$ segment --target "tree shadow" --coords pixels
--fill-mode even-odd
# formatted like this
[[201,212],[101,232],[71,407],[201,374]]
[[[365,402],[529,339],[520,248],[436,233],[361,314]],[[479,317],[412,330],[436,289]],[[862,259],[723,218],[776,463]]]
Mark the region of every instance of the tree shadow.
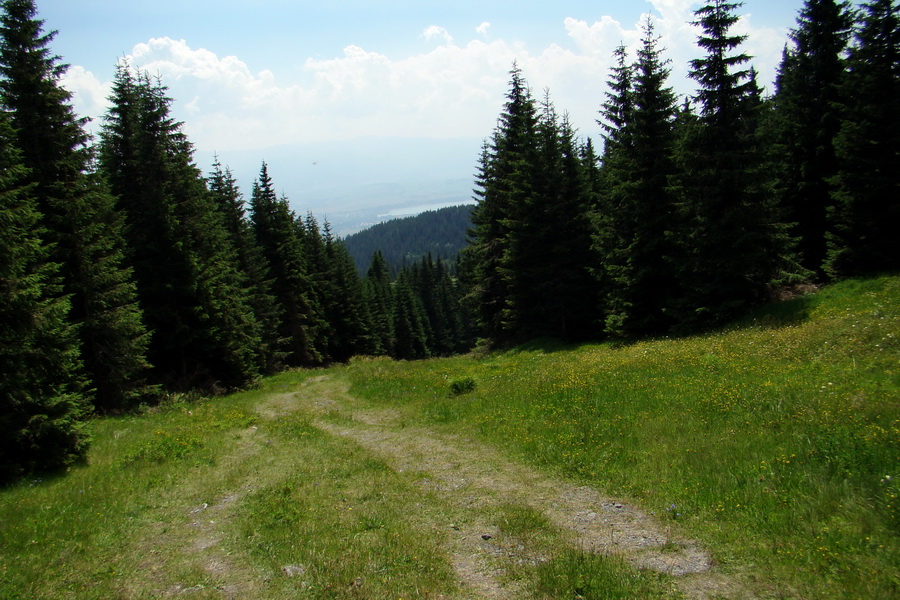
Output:
[[525,353],[551,354],[563,351],[571,350],[581,345],[586,342],[581,342],[569,341],[558,338],[548,337],[540,337],[516,345],[506,350],[506,353],[514,355]]
[[742,329],[753,328],[776,329],[799,325],[809,320],[812,310],[817,302],[816,296],[812,294],[807,294],[788,299],[776,301],[759,307],[754,310],[747,316],[736,321],[729,329]]
[[743,315],[727,322],[688,330],[651,335],[619,338],[599,337],[592,339],[582,339],[574,340],[550,337],[541,337],[503,348],[495,348],[496,351],[511,355],[528,353],[549,354],[576,349],[584,345],[604,344],[614,349],[620,349],[644,342],[685,339],[693,337],[747,329],[776,329],[799,325],[809,320],[813,309],[818,302],[816,294],[803,289],[788,297],[782,297],[765,304],[756,306]]

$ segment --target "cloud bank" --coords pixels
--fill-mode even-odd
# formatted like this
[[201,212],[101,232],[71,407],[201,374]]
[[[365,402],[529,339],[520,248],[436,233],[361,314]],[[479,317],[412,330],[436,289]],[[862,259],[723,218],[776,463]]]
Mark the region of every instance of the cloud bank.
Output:
[[[522,43],[490,38],[490,22],[456,35],[471,35],[472,39],[460,44],[446,28],[433,24],[417,35],[429,45],[429,50],[398,59],[351,44],[344,48],[343,55],[331,58],[308,58],[288,77],[266,70],[254,72],[236,56],[221,56],[206,48],[193,48],[188,41],[164,37],[137,44],[124,60],[161,78],[175,100],[174,111],[198,149],[220,151],[258,149],[284,144],[374,136],[443,138],[489,136],[504,102],[511,64],[515,59],[538,97],[547,87],[558,110],[567,112],[583,135],[595,136],[599,133],[595,121],[605,88],[613,49],[622,42],[633,51],[640,42],[640,23],[623,24],[607,16],[593,23],[570,18],[559,24],[559,42],[540,49],[528,48]],[[687,63],[699,54],[695,44],[697,30],[688,23],[693,19],[690,0],[652,0],[654,24],[673,72],[669,82],[681,94],[693,93],[692,83],[687,80]],[[784,31],[754,28],[751,14],[740,21],[737,30],[750,36],[743,49],[756,56],[754,62],[765,85],[772,80],[784,41]],[[105,112],[110,82],[75,65],[65,76],[62,84],[74,94],[76,112],[96,119]]]

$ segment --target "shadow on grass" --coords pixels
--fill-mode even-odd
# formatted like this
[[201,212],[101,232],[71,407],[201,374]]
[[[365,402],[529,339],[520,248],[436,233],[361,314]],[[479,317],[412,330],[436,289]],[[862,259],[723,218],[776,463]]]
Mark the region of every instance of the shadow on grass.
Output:
[[550,354],[574,349],[585,342],[580,342],[568,341],[557,338],[547,337],[541,337],[517,345],[506,350],[506,353],[513,355],[524,353],[531,353]]
[[653,335],[618,338],[614,337],[570,340],[548,337],[539,338],[509,347],[487,348],[488,352],[495,350],[499,352],[514,355],[525,353],[551,354],[575,349],[584,345],[605,344],[615,349],[628,347],[639,343],[666,340],[676,340],[750,329],[777,329],[805,324],[811,318],[815,308],[822,303],[847,303],[857,305],[863,295],[871,296],[885,293],[887,286],[896,286],[897,274],[889,274],[849,279],[834,283],[822,288],[809,284],[800,285],[790,289],[783,290],[779,299],[749,309],[742,315],[723,323]]
[[770,329],[774,329],[802,324],[809,319],[813,308],[818,301],[814,294],[805,295],[764,305],[752,311],[750,315],[735,322],[732,328],[737,329],[742,329],[750,327],[760,327]]
[[788,299],[776,301],[754,308],[746,315],[728,323],[681,332],[640,337],[624,338],[598,338],[594,340],[566,340],[549,337],[540,337],[503,350],[506,354],[515,355],[525,353],[551,354],[575,349],[585,344],[593,345],[599,343],[605,343],[614,348],[623,348],[642,342],[661,340],[674,340],[707,335],[728,331],[756,328],[771,329],[800,325],[808,320],[818,300],[815,294],[805,294]]

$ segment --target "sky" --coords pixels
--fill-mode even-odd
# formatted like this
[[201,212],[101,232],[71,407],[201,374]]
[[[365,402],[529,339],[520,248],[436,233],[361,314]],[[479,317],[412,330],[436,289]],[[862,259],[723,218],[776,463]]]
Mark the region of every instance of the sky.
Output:
[[[46,30],[58,30],[51,49],[70,66],[62,84],[73,93],[76,113],[92,118],[94,130],[105,111],[110,82],[120,59],[160,77],[174,99],[172,110],[203,159],[217,153],[224,164],[251,162],[257,165],[278,147],[354,147],[354,140],[377,138],[412,140],[471,140],[471,158],[451,156],[442,178],[472,179],[480,141],[492,134],[505,99],[511,65],[515,59],[537,98],[547,89],[558,112],[566,112],[582,136],[600,137],[597,119],[614,48],[623,43],[633,51],[640,41],[640,23],[650,14],[672,70],[669,83],[680,94],[693,94],[693,84],[686,76],[690,59],[702,56],[696,45],[698,30],[689,24],[700,3],[687,0],[452,0],[330,0],[36,0]],[[738,12],[743,17],[734,30],[749,35],[741,49],[752,55],[762,83],[770,89],[789,29],[794,27],[803,0],[747,0]],[[302,183],[290,183],[286,195],[303,194]]]

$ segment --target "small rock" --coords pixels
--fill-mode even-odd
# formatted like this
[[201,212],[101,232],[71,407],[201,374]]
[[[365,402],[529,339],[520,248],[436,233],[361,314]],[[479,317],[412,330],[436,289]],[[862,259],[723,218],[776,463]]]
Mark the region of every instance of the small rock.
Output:
[[483,540],[488,540],[492,539],[492,536],[488,534],[484,534],[481,536]]
[[304,574],[306,570],[305,566],[301,565],[287,565],[283,567],[282,566],[282,570],[288,577],[292,577],[296,575],[300,575]]
[[176,584],[173,591],[180,594],[190,594],[199,592],[203,590],[204,586],[199,584],[191,587],[183,587],[179,584]]
[[203,503],[198,506],[190,510],[190,514],[195,514],[200,512],[208,508],[208,503]]

